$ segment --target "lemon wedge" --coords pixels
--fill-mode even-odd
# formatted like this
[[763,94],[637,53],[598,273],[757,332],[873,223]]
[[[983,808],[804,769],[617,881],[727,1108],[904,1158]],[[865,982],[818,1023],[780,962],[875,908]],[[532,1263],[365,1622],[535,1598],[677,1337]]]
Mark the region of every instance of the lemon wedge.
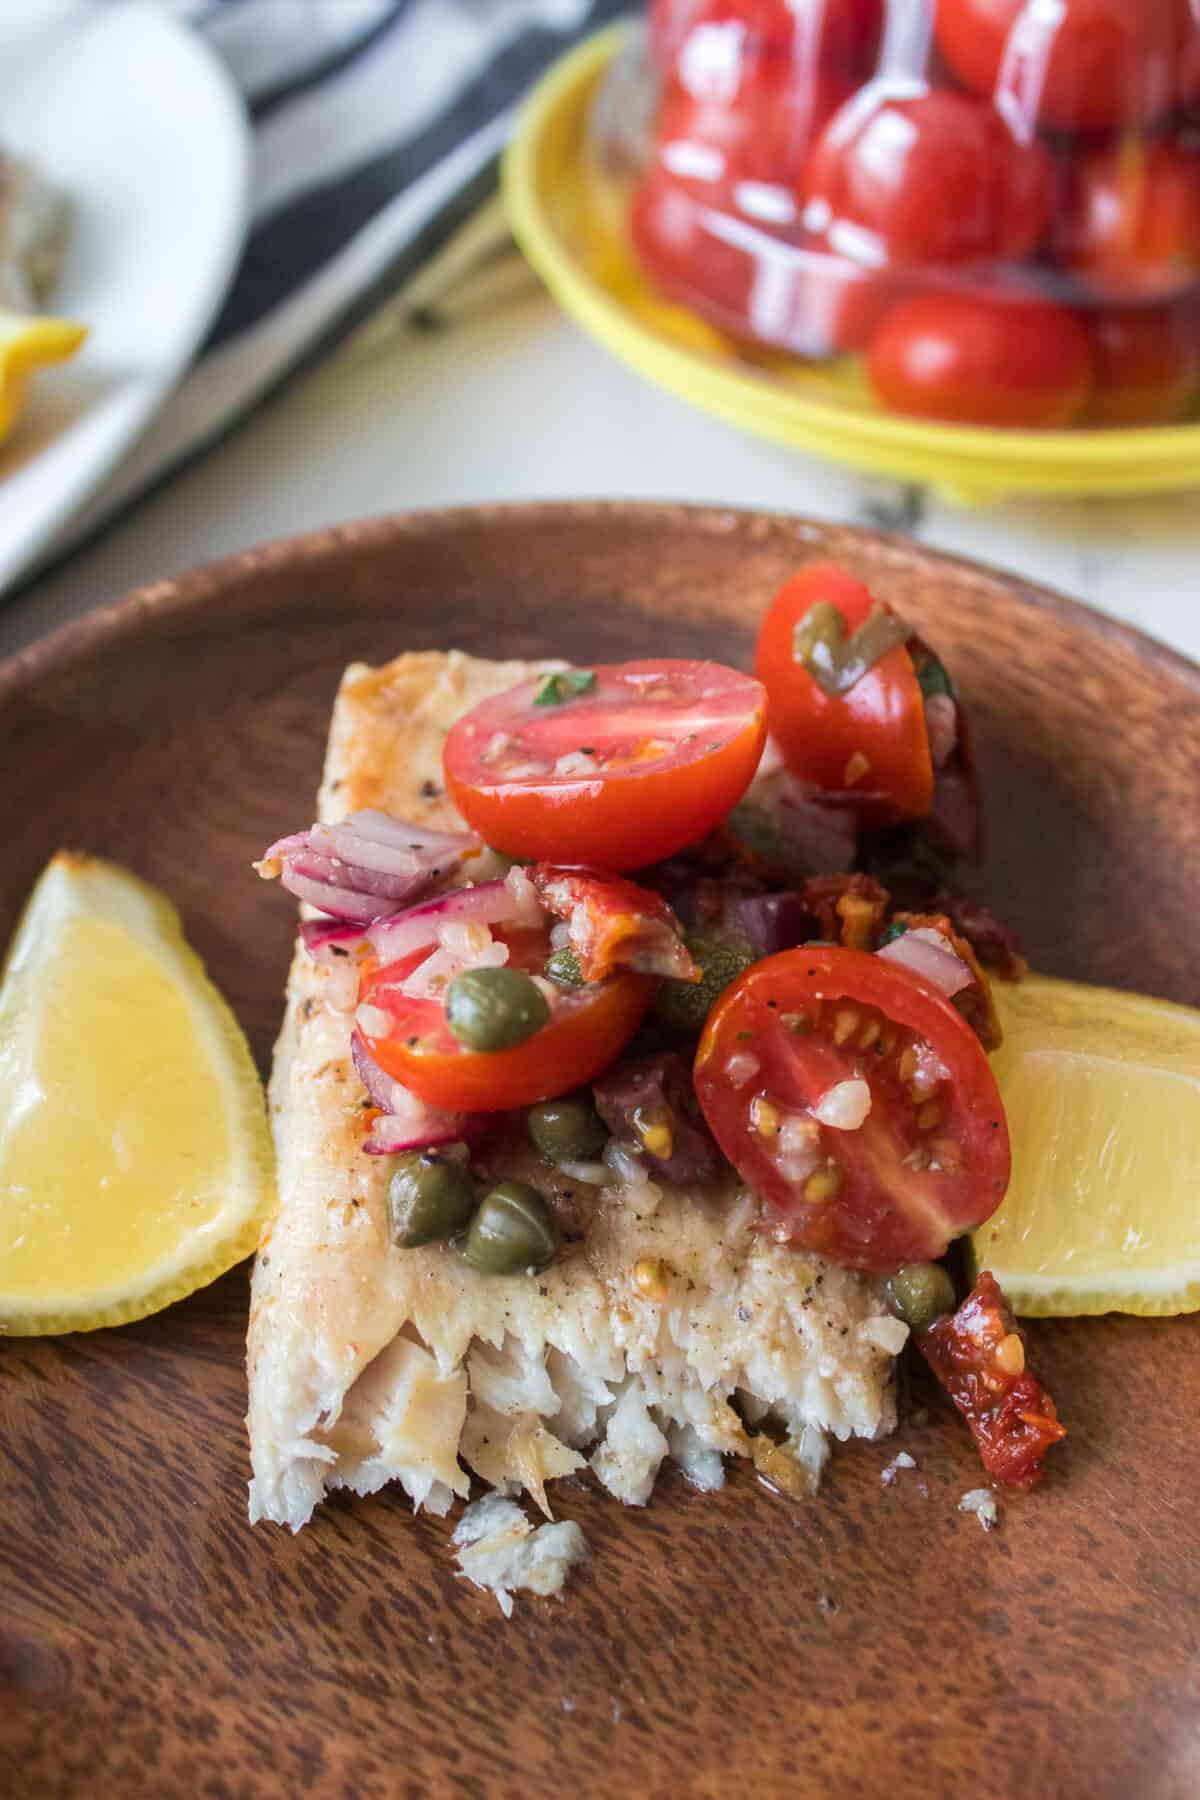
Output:
[[1119,1311],[1144,1315],[1174,1314],[1200,1309],[1200,1012],[1132,994],[1033,976],[1020,984],[993,984],[1005,1040],[992,1061],[1006,1106],[1013,1148],[1013,1180],[1002,1207],[971,1239],[974,1265],[992,1270],[1018,1313],[1039,1316],[1071,1316]]
[[63,852],[53,858],[34,889],[18,927],[0,985],[0,1334],[47,1334],[119,1324],[154,1312],[216,1278],[252,1251],[273,1198],[273,1161],[262,1089],[244,1036],[187,943],[176,910],[161,894],[120,867],[88,856]]
[[24,406],[30,381],[39,367],[64,361],[74,355],[87,335],[86,327],[65,319],[18,313],[0,309],[0,440],[8,433]]

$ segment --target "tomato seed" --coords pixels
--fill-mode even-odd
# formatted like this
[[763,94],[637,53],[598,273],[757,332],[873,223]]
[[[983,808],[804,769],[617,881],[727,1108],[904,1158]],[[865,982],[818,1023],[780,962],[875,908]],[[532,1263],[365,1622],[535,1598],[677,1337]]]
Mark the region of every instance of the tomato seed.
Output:
[[862,1048],[867,1049],[871,1048],[879,1038],[881,1033],[881,1027],[879,1019],[872,1017],[867,1020],[860,1034],[859,1041]]
[[1012,1376],[1023,1374],[1025,1366],[1025,1354],[1023,1342],[1018,1334],[1014,1332],[1005,1336],[996,1349],[994,1358],[995,1364],[1005,1373]]
[[936,1102],[930,1102],[921,1107],[917,1115],[918,1128],[922,1130],[932,1129],[940,1123],[942,1118],[942,1109]]
[[776,1107],[762,1094],[752,1100],[750,1108],[750,1122],[759,1135],[766,1137],[777,1136],[780,1130],[780,1118]]
[[832,1198],[842,1186],[842,1174],[837,1165],[832,1163],[815,1173],[806,1181],[803,1192],[805,1200],[812,1204],[820,1204]]
[[859,1025],[859,1014],[849,1009],[839,1009],[835,1014],[833,1032],[834,1042],[839,1046],[844,1045],[854,1033]]

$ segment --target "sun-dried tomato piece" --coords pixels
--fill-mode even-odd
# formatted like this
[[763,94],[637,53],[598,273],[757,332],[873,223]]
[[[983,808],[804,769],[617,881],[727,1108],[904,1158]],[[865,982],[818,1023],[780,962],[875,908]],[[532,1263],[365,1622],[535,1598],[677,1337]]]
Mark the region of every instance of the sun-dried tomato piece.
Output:
[[1058,1420],[1055,1403],[1028,1365],[1025,1339],[995,1278],[984,1270],[971,1293],[954,1314],[942,1318],[918,1337],[920,1348],[938,1380],[968,1422],[977,1443],[986,1472],[995,1481],[1007,1486],[1030,1487],[1041,1477],[1044,1452],[1066,1435],[1066,1427]]

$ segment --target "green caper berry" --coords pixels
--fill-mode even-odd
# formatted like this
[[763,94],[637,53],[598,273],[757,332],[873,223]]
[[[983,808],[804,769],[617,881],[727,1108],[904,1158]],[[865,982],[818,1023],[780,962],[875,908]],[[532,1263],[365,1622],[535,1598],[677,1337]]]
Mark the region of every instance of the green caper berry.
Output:
[[551,954],[545,965],[545,976],[560,986],[575,988],[583,986],[584,981],[577,955],[573,949],[564,946]]
[[553,1161],[581,1161],[597,1157],[607,1141],[608,1134],[588,1095],[566,1095],[531,1107],[526,1120],[529,1137],[536,1148]]
[[936,1263],[921,1263],[902,1268],[888,1279],[886,1291],[888,1303],[892,1311],[916,1332],[925,1331],[941,1315],[953,1311],[956,1301],[953,1283],[945,1268]]
[[747,939],[736,931],[719,925],[699,926],[684,935],[687,947],[701,970],[701,981],[695,984],[670,979],[663,982],[654,1009],[658,1018],[671,1029],[688,1033],[700,1032],[716,1000],[725,988],[756,960],[754,951]]
[[400,1156],[390,1179],[388,1191],[388,1216],[392,1241],[400,1248],[410,1248],[451,1237],[467,1225],[475,1205],[466,1145],[456,1144],[444,1148],[410,1152]]
[[484,1198],[471,1222],[464,1248],[465,1260],[482,1273],[511,1274],[544,1267],[554,1260],[558,1247],[558,1235],[550,1209],[539,1191],[517,1180],[500,1184]]
[[520,970],[502,966],[466,970],[454,978],[446,992],[446,1020],[450,1031],[460,1043],[472,1051],[491,1052],[520,1045],[546,1024],[550,1016],[548,1003],[529,975]]

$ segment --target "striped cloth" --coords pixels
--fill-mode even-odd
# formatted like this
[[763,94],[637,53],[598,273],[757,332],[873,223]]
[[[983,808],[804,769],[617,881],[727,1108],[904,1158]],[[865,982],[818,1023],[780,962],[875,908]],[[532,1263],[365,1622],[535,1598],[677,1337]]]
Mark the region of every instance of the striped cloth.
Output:
[[252,212],[248,241],[230,294],[196,363],[111,481],[76,523],[65,546],[73,550],[222,439],[289,379],[324,356],[396,292],[407,287],[496,190],[498,153],[511,132],[516,106],[535,78],[573,42],[631,8],[632,0],[159,0],[201,34],[227,67],[245,98],[254,136]]

